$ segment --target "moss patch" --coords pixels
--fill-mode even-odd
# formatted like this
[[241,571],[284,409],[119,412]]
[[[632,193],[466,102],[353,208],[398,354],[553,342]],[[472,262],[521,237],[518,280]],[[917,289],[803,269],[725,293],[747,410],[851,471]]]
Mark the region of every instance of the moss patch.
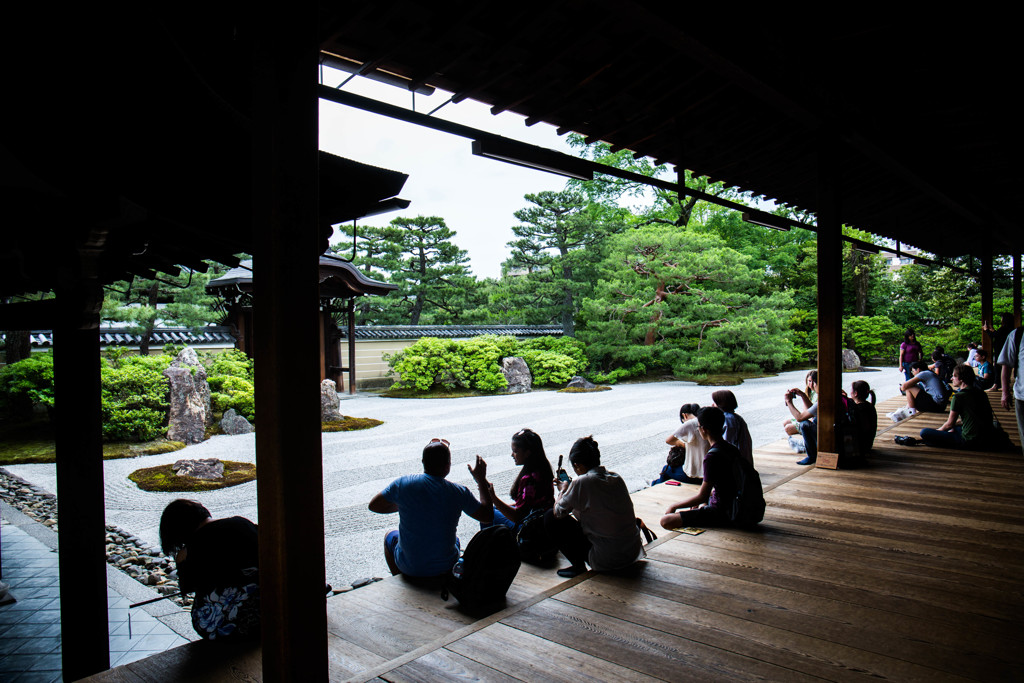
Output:
[[137,484],[140,489],[147,491],[170,492],[194,492],[216,490],[245,483],[256,479],[256,466],[252,464],[233,461],[222,461],[224,465],[224,479],[216,481],[203,480],[190,477],[181,477],[175,474],[171,464],[137,470],[129,475],[129,479]]
[[336,432],[360,430],[372,428],[384,423],[383,421],[371,418],[362,418],[343,416],[343,420],[330,422],[322,422],[322,432]]
[[[27,421],[10,421],[0,424],[0,465],[54,463],[56,456],[53,426],[47,419]],[[117,459],[164,453],[179,450],[186,446],[182,442],[161,440],[143,443],[112,442],[103,444],[103,459]]]
[[736,372],[734,373],[720,373],[701,376],[682,378],[690,381],[694,381],[700,386],[734,386],[742,384],[745,379],[768,377],[772,377],[777,376],[777,373],[754,372]]
[[592,388],[574,387],[568,387],[558,390],[558,393],[589,393],[594,392],[607,391],[613,388],[609,386],[600,385]]

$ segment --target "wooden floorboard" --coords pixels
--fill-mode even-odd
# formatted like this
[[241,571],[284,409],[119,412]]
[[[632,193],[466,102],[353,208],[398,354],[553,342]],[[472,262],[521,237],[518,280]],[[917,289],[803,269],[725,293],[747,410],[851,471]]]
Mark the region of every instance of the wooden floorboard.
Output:
[[[884,414],[906,404],[899,396],[878,403],[880,418],[875,450],[866,467],[836,471],[796,465],[798,458],[784,438],[754,452],[768,502],[764,523],[755,531],[711,529],[695,536],[659,529],[658,522],[668,505],[692,495],[698,487],[657,485],[633,494],[635,511],[661,537],[648,548],[648,558],[629,571],[559,579],[552,568],[523,567],[502,611],[482,620],[466,614],[431,591],[391,578],[328,600],[332,680],[375,681],[722,681],[759,679],[777,681],[890,679],[901,681],[1022,680],[1024,669],[1024,459],[1019,452],[983,453],[894,444],[891,438],[942,424],[946,414],[919,414],[895,425]],[[115,681],[168,680],[216,680],[215,675],[196,672],[212,662],[201,642],[116,669],[99,679]],[[240,651],[212,668],[230,676],[259,681],[258,652]],[[990,394],[996,416],[1018,444],[1014,417]]]

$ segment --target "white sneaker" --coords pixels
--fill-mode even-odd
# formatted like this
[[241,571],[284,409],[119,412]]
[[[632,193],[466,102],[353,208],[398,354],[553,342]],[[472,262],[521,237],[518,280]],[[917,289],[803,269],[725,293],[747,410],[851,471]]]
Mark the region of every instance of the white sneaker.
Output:
[[902,413],[902,408],[887,414],[887,416],[893,423],[897,423],[901,421],[904,417]]

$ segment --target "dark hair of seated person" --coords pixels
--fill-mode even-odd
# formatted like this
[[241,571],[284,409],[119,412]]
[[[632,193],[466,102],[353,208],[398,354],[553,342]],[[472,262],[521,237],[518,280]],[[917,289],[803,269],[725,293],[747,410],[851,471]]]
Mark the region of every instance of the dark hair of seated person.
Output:
[[670,448],[667,458],[667,464],[671,467],[681,467],[685,464],[686,454],[686,449],[682,446],[674,446]]
[[969,387],[974,387],[976,380],[976,375],[974,370],[970,365],[964,364],[958,364],[953,372],[959,379],[961,383]]
[[712,400],[716,406],[724,412],[735,413],[738,407],[738,403],[734,393],[730,390],[718,390],[712,393]]
[[600,453],[597,442],[590,435],[576,440],[571,448],[569,456],[570,463],[574,465],[578,465],[587,471],[600,465]]
[[708,407],[704,407],[697,416],[700,427],[708,434],[715,437],[716,439],[720,439],[724,433],[725,419],[722,410],[713,406]]
[[914,362],[911,366],[912,369],[916,369],[920,371],[928,371],[928,365],[925,361],[921,360],[920,361]]
[[422,461],[425,473],[437,476],[444,476],[449,471],[451,454],[448,446],[441,442],[437,441],[431,443],[424,447],[422,457]]
[[207,508],[197,501],[185,499],[176,499],[166,506],[161,516],[159,533],[162,547],[164,554],[173,558],[185,545],[191,534],[208,519],[213,517]]
[[688,414],[694,416],[699,412],[700,408],[699,404],[693,403],[688,403],[682,405],[680,409],[680,422],[685,422],[686,420],[685,415]]

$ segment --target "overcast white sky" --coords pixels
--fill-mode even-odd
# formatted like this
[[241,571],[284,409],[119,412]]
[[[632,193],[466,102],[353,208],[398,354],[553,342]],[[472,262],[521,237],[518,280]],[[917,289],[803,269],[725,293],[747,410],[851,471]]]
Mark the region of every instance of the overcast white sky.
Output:
[[[400,197],[411,200],[410,209],[369,218],[368,225],[383,225],[398,216],[436,215],[445,219],[447,225],[457,232],[454,242],[469,253],[473,273],[479,277],[499,277],[501,262],[507,258],[507,242],[512,239],[513,212],[528,205],[522,196],[546,190],[558,191],[565,188],[566,178],[472,155],[470,140],[320,100],[320,150],[365,163],[409,174]],[[551,149],[572,153],[563,137],[557,136],[553,127],[540,123],[528,128],[520,116],[506,112],[494,117],[487,106],[470,100],[445,106],[435,116]],[[411,109],[412,98],[409,91],[357,77],[345,86],[344,90]],[[426,113],[447,99],[450,94],[439,91],[429,97],[416,94],[416,111]],[[324,83],[334,86],[349,75],[325,68]]]

